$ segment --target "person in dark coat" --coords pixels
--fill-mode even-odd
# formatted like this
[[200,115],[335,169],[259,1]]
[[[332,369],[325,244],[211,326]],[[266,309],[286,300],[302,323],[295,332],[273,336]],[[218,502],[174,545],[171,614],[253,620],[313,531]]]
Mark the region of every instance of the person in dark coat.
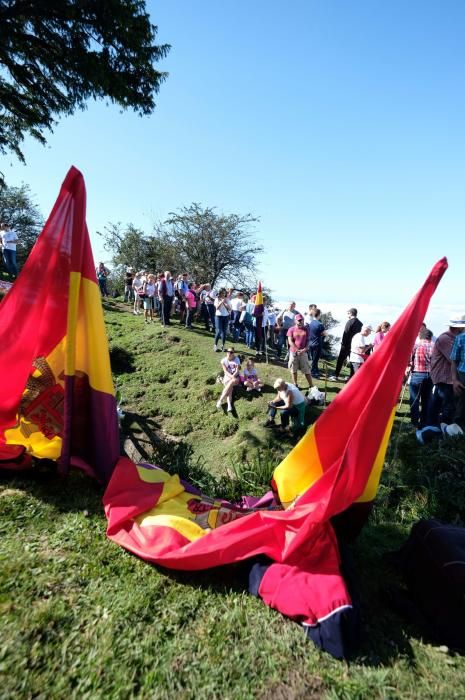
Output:
[[[344,363],[351,351],[351,342],[354,335],[360,332],[363,324],[357,317],[357,308],[350,308],[347,313],[348,315],[348,320],[345,326],[342,338],[340,351],[336,365],[335,374],[329,377],[329,380],[334,381],[339,381],[339,376]],[[350,376],[354,374],[352,366],[350,368]]]

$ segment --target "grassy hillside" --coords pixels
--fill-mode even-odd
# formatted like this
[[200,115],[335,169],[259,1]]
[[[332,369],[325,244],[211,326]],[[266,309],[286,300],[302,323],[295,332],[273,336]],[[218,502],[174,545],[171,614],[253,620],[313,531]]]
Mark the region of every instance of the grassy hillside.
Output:
[[[62,483],[47,467],[40,467],[32,476],[0,477],[0,698],[364,698],[464,698],[465,660],[432,643],[420,628],[406,623],[389,606],[389,589],[398,583],[381,556],[401,543],[415,518],[435,513],[450,519],[464,518],[464,442],[450,446],[419,448],[410,432],[400,437],[397,460],[391,447],[376,510],[354,549],[362,595],[363,638],[358,656],[349,664],[337,662],[305,640],[301,629],[244,592],[238,567],[198,574],[169,573],[140,561],[105,539],[105,520],[101,506],[101,491],[95,483],[78,472]],[[273,379],[287,371],[272,364],[258,367],[268,386],[262,396],[243,396],[235,403],[236,415],[228,415],[214,406],[221,389],[216,383],[221,354],[212,353],[213,338],[198,327],[191,333],[175,325],[167,330],[131,315],[121,305],[109,302],[106,315],[115,380],[124,400],[123,444],[127,452],[187,475],[208,491],[233,496],[242,489],[258,493],[265,487],[272,469],[297,439],[290,436],[281,440],[262,427]],[[330,385],[330,399],[342,385]],[[402,409],[397,419],[395,437],[404,413]]]

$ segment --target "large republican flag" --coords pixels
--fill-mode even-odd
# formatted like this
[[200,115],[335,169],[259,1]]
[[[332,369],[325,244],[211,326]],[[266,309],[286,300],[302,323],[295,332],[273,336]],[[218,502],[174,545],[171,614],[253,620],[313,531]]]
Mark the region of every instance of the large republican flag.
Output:
[[0,446],[23,446],[31,456],[59,461],[61,473],[66,473],[71,463],[94,473],[104,484],[108,481],[119,455],[119,442],[116,404],[101,302],[86,221],[86,193],[82,174],[73,166],[67,174],[53,209],[17,280],[0,305]]
[[109,537],[145,559],[174,569],[203,569],[234,562],[263,553],[276,562],[299,562],[303,552],[318,556],[316,544],[332,538],[330,520],[358,504],[364,515],[376,494],[404,374],[418,331],[426,313],[430,299],[447,267],[445,258],[437,263],[423,285],[384,339],[382,344],[338,395],[298,444],[275,470],[272,483],[275,499],[271,508],[246,510],[219,500],[207,499],[178,478],[149,465],[135,465],[128,460],[119,461],[104,497]]
[[249,559],[249,589],[271,607],[302,624],[307,635],[319,646],[338,658],[348,656],[357,634],[357,614],[343,569],[338,541],[333,524],[338,516],[337,531],[349,536],[360,527],[376,494],[405,369],[431,297],[447,267],[446,258],[435,265],[422,288],[407,307],[377,350],[338,395],[298,444],[275,470],[272,482],[274,496],[266,496],[257,503],[249,499],[237,505],[206,497],[177,476],[147,464],[136,465],[124,457],[119,461],[104,496],[105,510],[108,522],[107,535],[120,545],[144,559],[173,569],[195,570],[208,568]]

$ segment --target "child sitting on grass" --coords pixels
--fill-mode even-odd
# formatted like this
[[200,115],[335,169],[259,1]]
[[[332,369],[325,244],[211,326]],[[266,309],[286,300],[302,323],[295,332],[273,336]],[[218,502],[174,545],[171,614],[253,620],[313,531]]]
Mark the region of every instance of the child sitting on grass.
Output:
[[249,359],[246,364],[243,375],[243,383],[246,388],[246,392],[250,392],[255,389],[260,393],[263,386],[263,382],[259,378],[253,360]]

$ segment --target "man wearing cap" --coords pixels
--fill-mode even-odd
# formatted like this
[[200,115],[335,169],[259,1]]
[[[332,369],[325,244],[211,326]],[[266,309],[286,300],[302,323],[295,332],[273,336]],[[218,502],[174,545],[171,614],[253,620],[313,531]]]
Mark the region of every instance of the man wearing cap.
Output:
[[[452,382],[453,390],[457,398],[456,408],[454,418],[454,422],[459,425],[462,430],[465,430],[465,332],[462,326],[462,332],[455,337],[454,343],[450,354],[451,364]],[[465,315],[458,320],[465,323]]]
[[281,430],[283,431],[288,427],[290,417],[298,417],[305,413],[305,397],[295,385],[285,382],[282,378],[278,378],[274,383],[274,387],[277,391],[277,395],[269,404],[268,419],[264,425],[271,428],[275,426],[275,420],[276,412],[279,410],[281,414]]
[[453,388],[451,353],[456,337],[465,331],[465,317],[458,317],[450,320],[448,330],[440,335],[436,340],[432,354],[430,376],[433,384],[433,388],[428,409],[427,425],[437,426],[441,423],[452,424],[455,410],[455,400]]
[[373,329],[370,325],[365,325],[360,332],[355,334],[352,339],[351,343],[349,360],[353,369],[351,376],[357,372],[361,367],[365,360],[368,352],[373,346],[367,341],[368,336],[372,333]]
[[[357,308],[350,308],[347,312],[348,316],[348,320],[345,326],[341,342],[341,349],[336,363],[335,374],[329,377],[329,380],[334,381],[339,381],[339,377],[343,364],[351,352],[351,345],[353,337],[361,331],[362,327],[362,322],[357,317]],[[350,376],[353,376],[354,371],[351,364],[350,369]]]
[[313,387],[310,366],[308,358],[309,332],[304,323],[304,318],[300,313],[295,316],[296,324],[288,330],[287,335],[289,346],[289,362],[288,366],[292,375],[293,382],[297,387],[297,373],[299,369],[305,376],[307,380],[309,388]]

